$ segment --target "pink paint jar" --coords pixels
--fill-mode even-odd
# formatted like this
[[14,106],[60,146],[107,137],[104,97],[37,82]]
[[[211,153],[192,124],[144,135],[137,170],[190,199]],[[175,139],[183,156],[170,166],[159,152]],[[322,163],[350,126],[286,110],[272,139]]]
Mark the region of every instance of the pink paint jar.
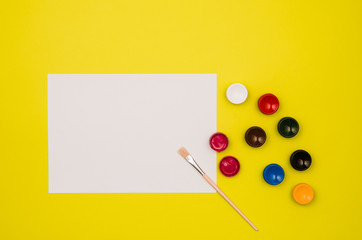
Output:
[[240,164],[238,160],[234,157],[230,156],[227,156],[222,159],[219,164],[219,168],[222,174],[227,177],[231,177],[236,175],[239,172],[240,168]]
[[226,149],[228,145],[228,139],[226,135],[222,133],[218,132],[212,135],[209,140],[210,147],[214,150],[218,152],[220,152]]

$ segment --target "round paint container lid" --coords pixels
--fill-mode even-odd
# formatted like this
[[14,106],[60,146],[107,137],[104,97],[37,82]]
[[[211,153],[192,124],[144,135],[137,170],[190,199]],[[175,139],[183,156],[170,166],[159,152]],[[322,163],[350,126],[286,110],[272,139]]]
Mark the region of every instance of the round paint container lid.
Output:
[[268,115],[275,113],[278,110],[279,106],[279,102],[278,98],[274,95],[270,93],[269,93],[261,96],[258,101],[258,106],[261,112]]
[[256,126],[253,126],[246,131],[245,135],[245,139],[248,145],[256,148],[261,146],[265,143],[266,139],[266,135],[265,131],[261,128]]
[[219,168],[221,172],[224,176],[230,177],[234,176],[239,172],[240,168],[240,164],[238,160],[234,157],[230,156],[226,156],[221,160],[219,164]]
[[304,205],[308,204],[313,200],[314,196],[314,192],[313,188],[309,185],[305,183],[302,183],[297,185],[293,188],[292,195],[294,200],[298,203],[302,205]]
[[291,138],[295,136],[299,131],[299,125],[297,121],[293,118],[289,117],[285,117],[281,119],[278,124],[278,131],[280,134],[281,135],[286,138]]
[[226,149],[228,145],[228,139],[226,135],[222,133],[218,132],[212,135],[209,140],[210,147],[214,150],[218,152],[220,152]]
[[239,83],[234,83],[229,86],[226,93],[227,98],[231,103],[236,104],[240,104],[244,102],[247,98],[248,96],[248,92],[246,88],[243,84]]
[[283,180],[285,175],[284,172],[283,168],[280,165],[276,164],[271,164],[267,166],[266,166],[263,172],[263,177],[266,182],[271,185],[276,185],[280,184]]
[[299,171],[303,171],[308,169],[311,165],[312,161],[312,159],[310,155],[307,151],[303,150],[295,150],[297,151],[293,152],[290,158],[290,162],[293,168]]

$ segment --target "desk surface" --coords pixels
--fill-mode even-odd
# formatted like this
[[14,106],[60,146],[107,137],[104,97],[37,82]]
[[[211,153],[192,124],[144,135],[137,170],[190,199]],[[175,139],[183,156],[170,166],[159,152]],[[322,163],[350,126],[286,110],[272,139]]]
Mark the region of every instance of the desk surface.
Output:
[[[361,166],[361,115],[360,98],[362,87],[361,52],[361,1],[342,1],[325,4],[314,1],[295,3],[288,1],[182,1],[91,1],[7,1],[1,11],[3,41],[1,62],[2,68],[0,99],[2,104],[0,152],[1,156],[1,197],[0,239],[198,239],[203,236],[211,239],[226,238],[265,239],[362,239],[360,228],[362,209]],[[233,155],[241,161],[241,171],[236,177],[227,178],[218,173],[217,183],[261,230],[255,233],[217,194],[48,194],[46,77],[47,73],[218,73],[218,130],[228,134],[230,141],[229,149],[217,156],[218,162],[224,155]],[[308,150],[314,159],[311,168],[304,172],[295,172],[287,161],[293,151],[300,148]],[[310,184],[315,190],[315,199],[309,206],[300,206],[293,201],[291,194],[293,186],[302,182]],[[276,126],[279,119],[286,116],[296,117],[300,124],[300,132],[294,139],[284,139],[277,133]],[[242,138],[247,128],[255,125],[263,127],[268,135],[267,143],[259,149],[250,148]],[[225,97],[227,86],[235,82],[242,82],[249,89],[249,97],[245,103],[237,106],[230,104]],[[258,97],[268,92],[278,95],[281,105],[276,114],[267,117],[259,112],[256,104]],[[285,170],[286,176],[282,184],[275,186],[267,185],[262,178],[262,169],[271,162],[279,163]]]

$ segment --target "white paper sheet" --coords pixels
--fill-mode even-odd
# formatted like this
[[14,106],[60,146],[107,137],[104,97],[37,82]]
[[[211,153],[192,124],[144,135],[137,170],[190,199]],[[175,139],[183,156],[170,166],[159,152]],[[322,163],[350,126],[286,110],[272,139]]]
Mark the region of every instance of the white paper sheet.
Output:
[[49,154],[49,193],[204,193],[215,192],[204,180],[196,170],[176,153],[179,148],[184,145],[195,158],[201,167],[216,182],[216,154],[208,145],[208,139],[216,130],[216,74],[48,74],[48,132]]

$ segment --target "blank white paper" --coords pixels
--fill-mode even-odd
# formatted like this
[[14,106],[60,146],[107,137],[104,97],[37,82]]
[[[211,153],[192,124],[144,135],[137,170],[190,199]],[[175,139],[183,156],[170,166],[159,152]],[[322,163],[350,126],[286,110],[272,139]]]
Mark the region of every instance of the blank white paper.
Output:
[[216,182],[216,154],[208,145],[209,138],[216,130],[216,74],[48,74],[48,128],[49,174],[49,193],[210,193],[215,192],[192,166],[176,153],[180,147],[185,146],[201,167]]

